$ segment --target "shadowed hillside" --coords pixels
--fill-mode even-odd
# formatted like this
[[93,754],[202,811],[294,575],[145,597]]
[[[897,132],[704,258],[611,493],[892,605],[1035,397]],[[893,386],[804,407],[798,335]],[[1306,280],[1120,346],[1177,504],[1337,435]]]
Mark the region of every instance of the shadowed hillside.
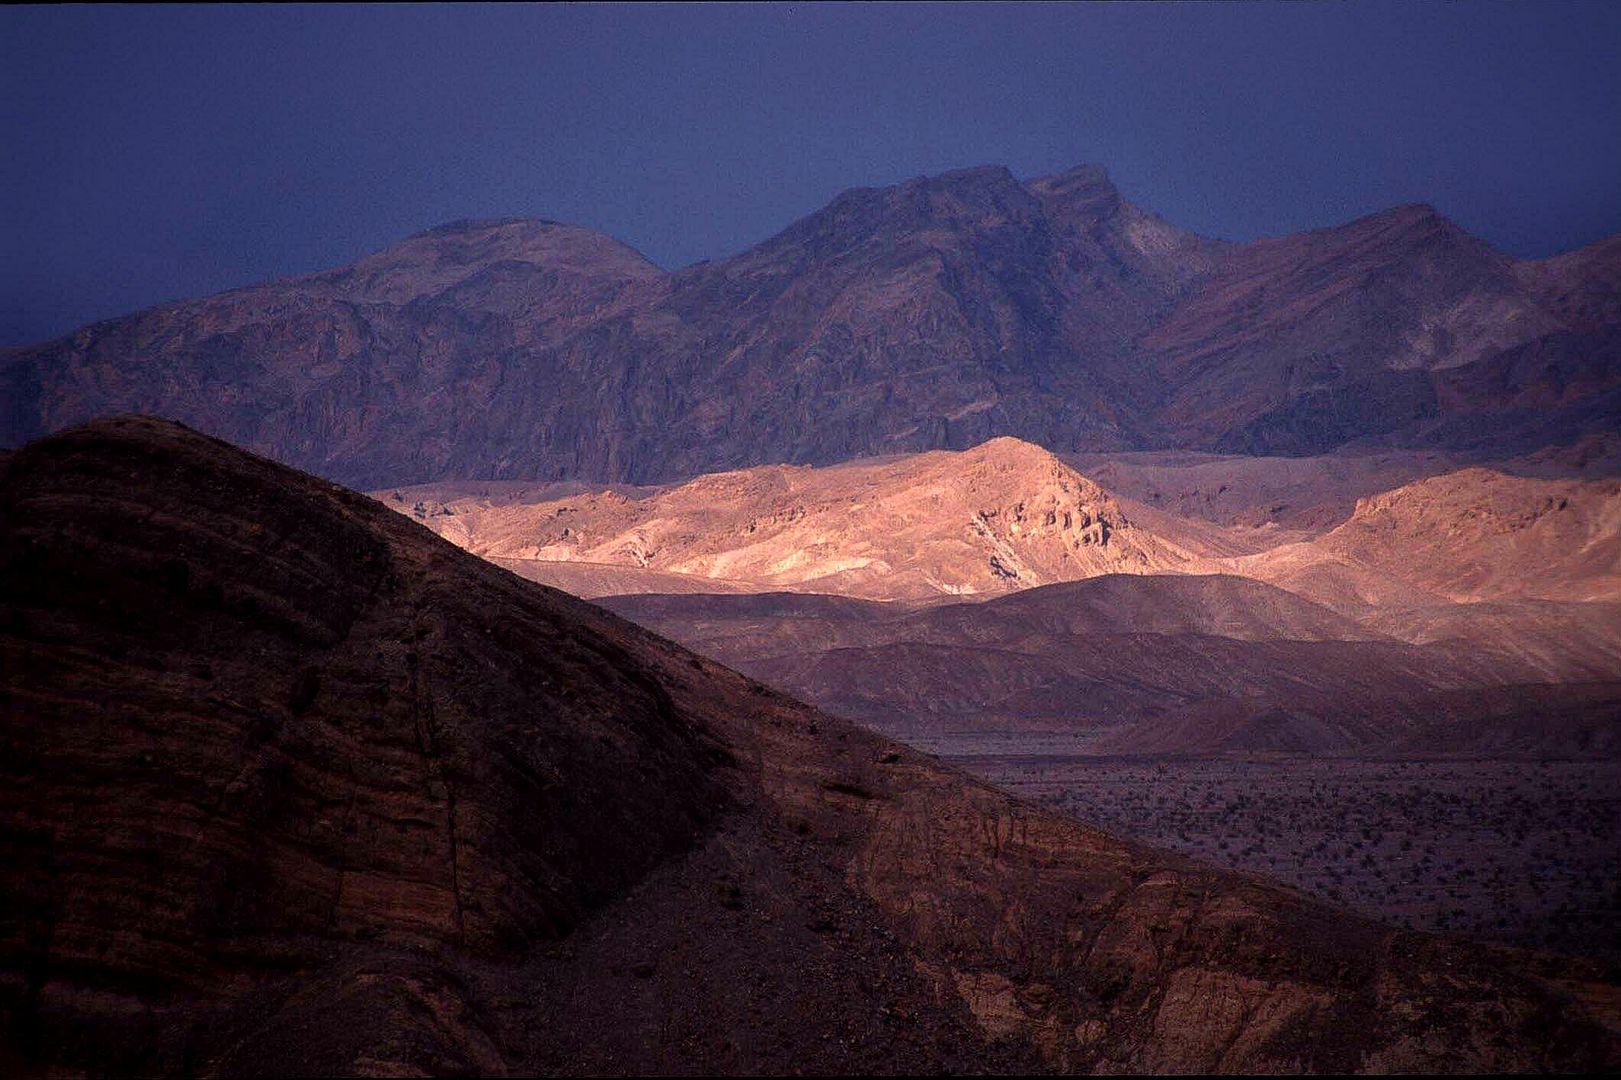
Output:
[[984,739],[1036,747],[1059,733],[1068,752],[1178,754],[1266,751],[1384,754],[1403,750],[1445,751],[1451,736],[1459,753],[1499,744],[1505,752],[1615,754],[1621,732],[1621,654],[1612,605],[1546,604],[1535,621],[1514,605],[1494,620],[1461,604],[1389,618],[1393,628],[1424,643],[1411,643],[1262,582],[1230,576],[1114,575],[1022,591],[988,601],[916,609],[829,597],[709,595],[621,596],[602,600],[611,609],[833,712],[871,723],[890,734],[950,753],[984,753]]

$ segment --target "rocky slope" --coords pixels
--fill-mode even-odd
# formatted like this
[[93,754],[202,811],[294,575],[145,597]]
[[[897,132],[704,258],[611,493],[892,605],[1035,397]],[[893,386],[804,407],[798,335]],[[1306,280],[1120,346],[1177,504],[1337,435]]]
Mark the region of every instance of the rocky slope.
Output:
[[[1348,450],[1308,457],[1201,453],[1192,451],[1154,451],[1063,455],[1067,462],[1115,494],[1178,517],[1260,530],[1268,525],[1311,533],[1329,530],[1353,515],[1358,501],[1427,477],[1458,471],[1468,465],[1467,454],[1432,450]],[[1535,452],[1494,461],[1492,469],[1512,475],[1544,479],[1582,478],[1599,479],[1621,474],[1621,434],[1613,432],[1588,436],[1566,446],[1549,446]]]
[[[1271,525],[1307,534],[1329,530],[1351,516],[1357,501],[1424,477],[1457,470],[1463,463],[1459,455],[1430,451],[1392,450],[1361,453],[1345,452],[1305,457],[1203,453],[1192,451],[1152,451],[1064,455],[1067,462],[1115,494],[1181,518],[1256,529]],[[1564,467],[1573,475],[1581,473],[1581,467],[1572,462]],[[1609,471],[1608,458],[1594,472]]]
[[1445,372],[1466,371],[1514,347],[1566,329],[1566,325],[1528,294],[1513,264],[1427,206],[1410,206],[1374,215],[1344,226],[1245,245],[1231,253],[1193,296],[1145,338],[1173,390],[1163,417],[1191,443],[1253,453],[1319,451],[1359,437],[1382,434],[1438,415]]
[[1580,963],[1544,971],[1534,959],[1382,928],[1254,878],[1225,873],[1043,814],[897,746],[791,702],[593,607],[481,563],[375,503],[168,424],[128,419],[71,431],[18,452],[0,474],[0,551],[6,708],[0,712],[0,1053],[8,1069],[225,1073],[1090,1070],[1583,1070],[1621,1063],[1621,1044],[1589,1015],[1616,991]]
[[726,592],[746,584],[753,591],[792,589],[883,599],[920,599],[997,593],[1106,573],[1152,573],[1187,564],[1194,555],[1176,540],[1138,527],[1113,497],[1039,447],[1004,437],[963,452],[939,452],[822,468],[773,466],[707,476],[639,498],[609,490],[535,503],[464,498],[425,504],[387,490],[377,493],[386,505],[412,513],[437,532],[478,555],[529,564],[583,564],[602,574],[617,566],[634,572],[607,581],[600,592],[693,591],[685,587],[666,590],[648,572],[722,581]]
[[6,441],[12,444],[88,417],[134,411],[159,413],[234,439],[284,461],[346,479],[490,475],[503,438],[493,433],[521,422],[547,387],[533,385],[513,358],[538,356],[613,312],[642,286],[659,282],[663,273],[626,247],[591,231],[544,221],[515,219],[444,225],[346,268],[161,307],[91,326],[37,349],[0,354],[0,402]]
[[1514,262],[1426,207],[1403,207],[1333,228],[1237,245],[1183,233],[1125,200],[1097,166],[1021,183],[1003,168],[983,167],[848,193],[752,250],[666,275],[605,236],[540,221],[470,222],[435,230],[344,269],[141,312],[0,357],[0,443],[11,444],[95,415],[137,408],[167,414],[359,487],[464,478],[664,481],[773,462],[824,464],[862,456],[970,446],[1012,434],[1061,452],[1168,446],[1301,455],[1368,441],[1448,449],[1489,460],[1614,430],[1621,387],[1615,240],[1541,263]]

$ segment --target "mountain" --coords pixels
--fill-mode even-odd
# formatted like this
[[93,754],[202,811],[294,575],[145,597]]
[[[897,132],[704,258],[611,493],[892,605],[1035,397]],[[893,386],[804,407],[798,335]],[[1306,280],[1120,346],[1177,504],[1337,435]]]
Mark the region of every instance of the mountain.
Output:
[[1615,989],[1581,961],[1559,964],[1380,926],[1284,889],[1051,817],[881,738],[795,703],[600,610],[479,561],[370,500],[168,423],[130,418],[77,428],[23,448],[0,472],[0,644],[7,700],[0,727],[0,1056],[9,1070],[225,1074],[839,1071],[1590,1070],[1621,1064],[1621,1043],[1588,1012]]
[[[1426,477],[1457,471],[1469,465],[1469,455],[1455,451],[1384,449],[1342,449],[1333,453],[1306,457],[1204,453],[1194,451],[1064,454],[1064,460],[1117,495],[1181,518],[1256,529],[1256,537],[1269,524],[1307,533],[1327,531],[1352,516],[1360,499],[1382,493]],[[1565,446],[1548,446],[1531,453],[1493,460],[1493,470],[1538,479],[1601,478],[1621,474],[1621,433],[1592,434]]]
[[[386,490],[378,493],[387,506],[414,513],[428,526],[475,554],[515,562],[586,564],[610,582],[605,591],[691,591],[686,587],[664,590],[647,572],[721,581],[716,591],[793,589],[883,599],[925,600],[947,596],[992,594],[1105,573],[1148,573],[1181,566],[1194,556],[1175,539],[1140,528],[1112,496],[1041,448],[1007,437],[961,452],[938,452],[828,467],[772,466],[706,476],[640,497],[611,490],[534,503],[468,498],[426,504]],[[612,566],[630,569],[615,581]]]
[[[1352,515],[1358,499],[1387,491],[1422,477],[1455,470],[1466,464],[1462,455],[1432,451],[1394,450],[1342,451],[1305,457],[1208,453],[1195,451],[1149,451],[1063,455],[1066,461],[1110,491],[1158,510],[1183,518],[1258,529],[1270,524],[1302,533],[1301,539],[1336,526]],[[1560,463],[1560,474],[1580,475],[1586,469],[1600,474],[1612,469],[1607,456],[1585,466],[1572,461]]]
[[1436,382],[1450,372],[1488,361],[1505,350],[1565,328],[1523,288],[1512,261],[1465,233],[1430,207],[1411,205],[1361,219],[1345,226],[1248,244],[1231,253],[1190,299],[1147,336],[1144,343],[1155,352],[1172,394],[1163,418],[1190,443],[1249,453],[1320,451],[1359,437],[1380,434],[1436,416],[1441,407]]
[[665,481],[770,463],[827,464],[856,457],[972,446],[1006,434],[1062,452],[1179,448],[1295,455],[1396,445],[1494,460],[1613,431],[1621,411],[1620,248],[1613,239],[1548,261],[1513,261],[1425,206],[1402,207],[1333,228],[1240,244],[1205,240],[1128,203],[1098,166],[1024,182],[998,166],[967,169],[878,189],[854,189],[748,252],[666,274],[608,237],[553,223],[518,220],[450,225],[338,270],[154,309],[0,356],[0,440],[9,445],[96,415],[135,409],[164,413],[358,487],[462,479]]
[[1395,607],[1364,616],[1364,626],[1419,645],[1440,643],[1505,656],[1511,668],[1536,671],[1542,679],[1557,682],[1613,679],[1621,668],[1621,602],[1564,602],[1524,599]]
[[43,347],[0,355],[5,438],[11,444],[89,417],[126,412],[157,412],[250,445],[274,457],[341,478],[487,474],[494,464],[484,456],[506,438],[493,433],[520,421],[530,407],[525,394],[549,394],[545,387],[524,389],[523,363],[601,320],[641,287],[656,286],[663,273],[625,246],[588,230],[545,221],[510,219],[445,225],[346,268],[170,305],[90,326]]

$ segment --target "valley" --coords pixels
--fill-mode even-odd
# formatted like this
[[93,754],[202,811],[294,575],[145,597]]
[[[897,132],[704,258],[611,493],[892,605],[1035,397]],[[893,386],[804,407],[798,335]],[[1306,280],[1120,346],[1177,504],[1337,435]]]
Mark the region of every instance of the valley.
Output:
[[[8,709],[1,846],[12,877],[0,942],[0,1011],[28,1035],[27,1061],[95,1071],[462,1071],[1202,1071],[1579,1068],[1616,1060],[1617,781],[1621,779],[1621,486],[1614,244],[1537,262],[1503,257],[1429,207],[1401,207],[1328,229],[1236,245],[1186,233],[1125,201],[1101,169],[1024,181],[990,167],[856,191],[736,257],[668,274],[600,233],[539,219],[456,222],[341,268],[151,310],[0,357],[6,441],[67,429],[0,458]],[[1488,1034],[1506,1012],[1525,1020],[1510,1044]],[[128,408],[184,419],[97,419]],[[364,497],[287,465],[372,489]]]

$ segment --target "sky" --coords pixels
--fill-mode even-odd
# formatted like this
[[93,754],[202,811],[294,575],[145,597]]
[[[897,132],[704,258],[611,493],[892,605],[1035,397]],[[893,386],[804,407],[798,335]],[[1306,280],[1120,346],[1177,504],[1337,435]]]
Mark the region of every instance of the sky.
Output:
[[1029,178],[1092,162],[1105,165],[1126,197],[1187,229],[1235,240],[1330,225],[1400,203],[1427,202],[1507,253],[1537,258],[1621,231],[1621,2],[1564,0],[1352,3],[933,5],[4,7],[0,16],[0,345],[25,344],[152,304],[339,265],[436,224],[467,217],[540,216],[599,228],[670,269],[747,249],[847,190],[993,162]]

